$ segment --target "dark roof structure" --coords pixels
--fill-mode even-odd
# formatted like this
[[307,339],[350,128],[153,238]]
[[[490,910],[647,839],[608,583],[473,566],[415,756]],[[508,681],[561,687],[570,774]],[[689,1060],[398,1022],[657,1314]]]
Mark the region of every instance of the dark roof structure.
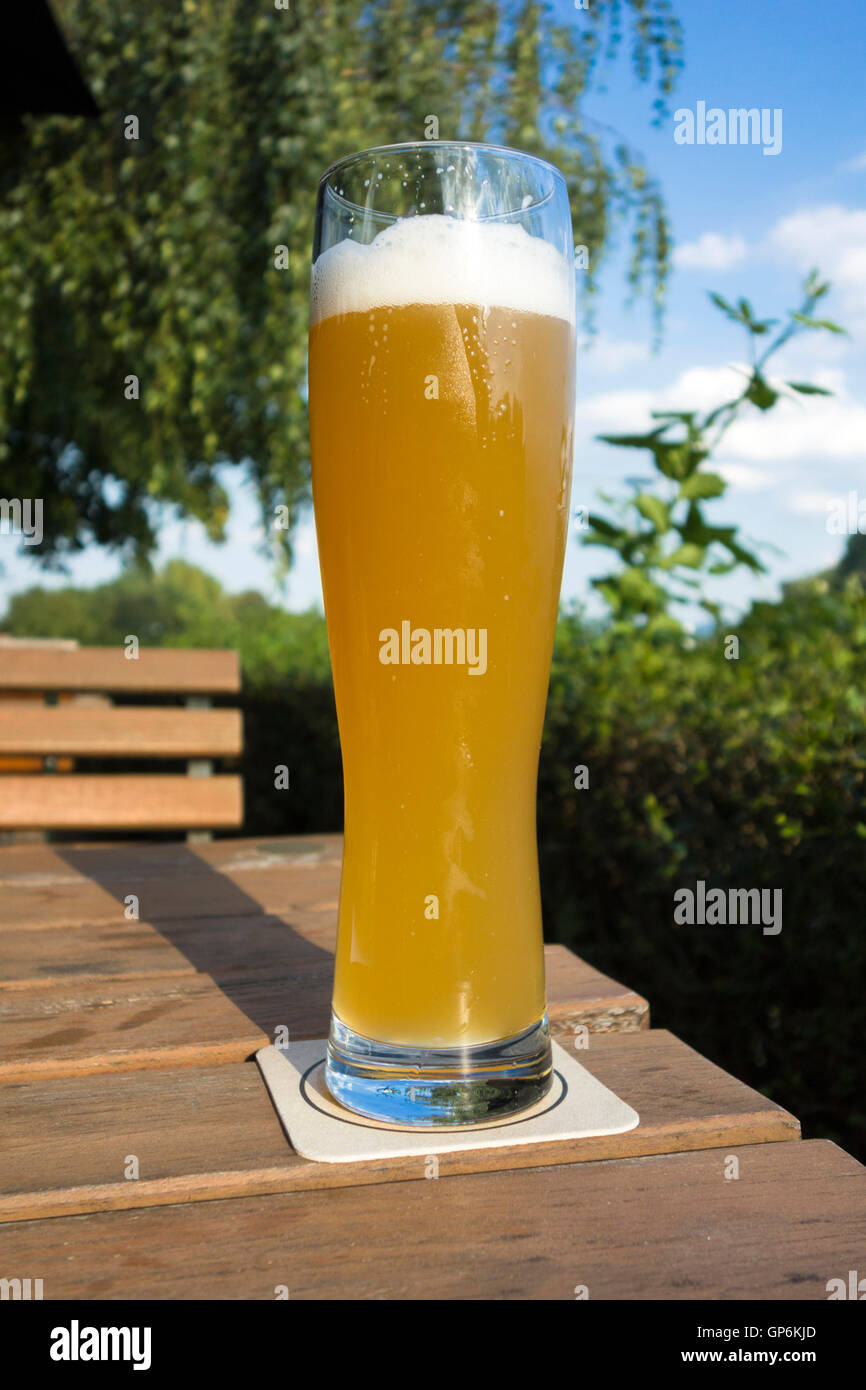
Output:
[[46,0],[11,0],[4,13],[3,40],[0,50],[0,116],[13,119],[26,114],[65,114],[95,117],[101,114],[82,77]]

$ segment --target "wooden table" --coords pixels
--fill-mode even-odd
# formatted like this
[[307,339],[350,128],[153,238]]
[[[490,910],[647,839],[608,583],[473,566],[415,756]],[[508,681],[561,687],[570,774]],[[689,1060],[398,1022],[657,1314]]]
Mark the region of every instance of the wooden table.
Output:
[[565,1047],[589,1037],[578,1059],[640,1112],[636,1130],[607,1138],[440,1156],[438,1181],[428,1180],[419,1158],[350,1165],[313,1164],[289,1149],[251,1054],[285,1025],[293,1038],[324,1036],[328,1021],[341,846],[336,835],[263,841],[235,839],[199,845],[12,846],[0,853],[0,1277],[42,1277],[45,1298],[273,1299],[280,1285],[294,1298],[575,1298],[575,1290],[608,1299],[826,1299],[826,1282],[862,1265],[866,1219],[866,1169],[829,1141],[802,1140],[796,1118],[700,1056],[669,1032],[650,1029],[647,1001],[559,946],[546,947],[552,1030]]

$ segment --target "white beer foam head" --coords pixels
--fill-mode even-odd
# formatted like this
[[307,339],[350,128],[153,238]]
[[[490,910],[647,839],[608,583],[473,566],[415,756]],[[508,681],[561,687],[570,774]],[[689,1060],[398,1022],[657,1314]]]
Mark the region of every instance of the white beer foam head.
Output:
[[426,215],[402,219],[381,232],[366,246],[347,238],[321,254],[312,270],[311,323],[336,315],[417,304],[465,304],[504,308],[571,320],[572,289],[571,272],[567,259],[546,241],[528,234],[522,226],[462,220],[442,215]]

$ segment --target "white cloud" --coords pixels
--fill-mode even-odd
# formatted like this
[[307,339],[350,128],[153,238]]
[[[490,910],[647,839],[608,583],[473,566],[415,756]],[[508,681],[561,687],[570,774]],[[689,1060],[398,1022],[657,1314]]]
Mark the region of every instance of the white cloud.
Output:
[[866,170],[866,150],[864,152],[843,164],[842,169],[847,172],[856,172]]
[[843,310],[858,316],[866,314],[866,209],[847,208],[837,204],[827,204],[801,210],[784,218],[773,227],[767,239],[767,249],[771,255],[783,257],[804,272],[817,266],[842,296]]
[[578,371],[584,366],[589,370],[594,369],[607,372],[615,372],[639,362],[646,362],[650,355],[650,349],[646,343],[634,340],[606,338],[602,335],[596,338],[579,341],[578,362]]
[[780,401],[770,413],[744,415],[731,428],[725,440],[725,451],[735,457],[758,461],[811,459],[844,460],[857,463],[862,471],[866,473],[866,408],[840,392],[837,396]]
[[806,491],[793,494],[789,504],[792,511],[801,514],[826,516],[828,506],[836,500],[834,494],[822,491]]
[[629,389],[604,393],[584,399],[578,403],[578,422],[589,421],[595,428],[609,432],[638,432],[652,427],[651,411],[656,410],[705,410],[737,394],[742,389],[743,375],[730,366],[689,368],[668,386],[656,391],[649,389]]
[[619,433],[643,430],[650,422],[649,412],[655,407],[655,394],[650,390],[624,390],[605,393],[579,401],[577,409],[578,428],[583,422],[591,423],[593,430]]
[[675,248],[673,258],[675,266],[682,269],[699,269],[726,270],[745,261],[748,249],[743,238],[737,235],[726,236],[711,232],[703,233],[695,242],[686,243]]
[[726,461],[717,463],[713,461],[712,470],[720,475],[730,486],[735,487],[743,491],[761,491],[774,485],[775,481],[771,474],[764,470],[746,464]]
[[[822,204],[803,208],[779,220],[760,243],[750,247],[741,236],[708,232],[674,250],[674,264],[681,269],[727,270],[748,260],[791,264],[804,273],[816,266],[838,292],[841,316],[849,315],[856,320],[866,320],[866,209],[849,207],[839,204]],[[816,349],[825,357],[829,336],[815,334]],[[866,169],[865,152],[844,167]],[[838,350],[838,339],[831,346]]]
[[675,382],[661,391],[654,409],[699,411],[708,410],[721,403],[736,396],[742,389],[747,371],[745,365],[736,364],[714,367],[691,367],[682,372]]

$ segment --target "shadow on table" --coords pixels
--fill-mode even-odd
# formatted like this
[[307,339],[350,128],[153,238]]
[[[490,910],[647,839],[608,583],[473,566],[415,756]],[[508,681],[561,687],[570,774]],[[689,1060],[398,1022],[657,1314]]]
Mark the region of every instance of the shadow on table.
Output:
[[[334,961],[332,950],[309,936],[329,937],[330,916],[288,903],[271,911],[192,850],[182,845],[152,847],[123,845],[88,848],[54,845],[55,852],[72,868],[126,906],[130,893],[138,897],[139,919],[181,953],[196,971],[211,976],[226,997],[273,1040],[275,1027],[286,1026],[291,1036],[326,1036],[328,1028]],[[323,898],[337,899],[337,881],[332,860],[308,869],[320,875]],[[300,848],[296,842],[285,856],[287,866]]]

